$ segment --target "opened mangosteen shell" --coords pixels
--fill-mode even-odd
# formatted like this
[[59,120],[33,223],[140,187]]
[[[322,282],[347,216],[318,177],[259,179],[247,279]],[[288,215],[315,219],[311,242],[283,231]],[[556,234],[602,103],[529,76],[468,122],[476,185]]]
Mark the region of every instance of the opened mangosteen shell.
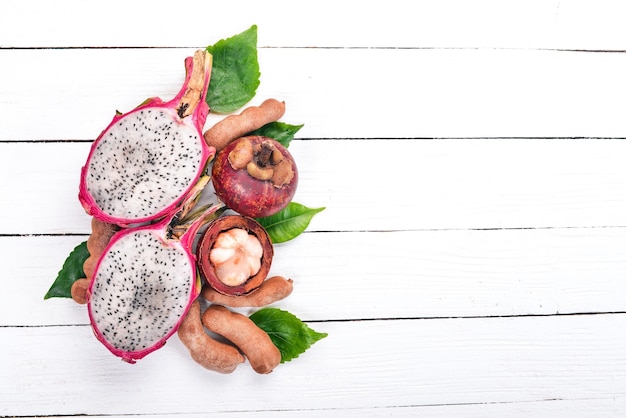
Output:
[[[252,292],[258,288],[266,279],[270,269],[274,252],[273,245],[268,234],[261,224],[252,218],[240,215],[227,215],[214,220],[206,229],[201,236],[199,241],[196,255],[198,267],[201,277],[215,290],[225,295],[234,296],[244,295]],[[219,234],[234,228],[240,228],[255,236],[259,241],[263,249],[263,254],[261,258],[261,265],[259,270],[256,274],[240,285],[236,286],[229,286],[220,281],[215,273],[215,269],[210,260],[209,255]]]

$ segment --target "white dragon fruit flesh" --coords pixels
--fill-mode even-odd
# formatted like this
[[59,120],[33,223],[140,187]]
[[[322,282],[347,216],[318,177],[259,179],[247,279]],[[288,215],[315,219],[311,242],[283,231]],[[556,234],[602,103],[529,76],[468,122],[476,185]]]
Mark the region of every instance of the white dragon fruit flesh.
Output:
[[[192,245],[197,231],[219,207],[213,206],[187,225],[178,224],[179,212],[152,224],[120,230],[113,236],[97,263],[88,292],[88,311],[91,325],[96,336],[113,354],[131,363],[162,347],[170,336],[174,333],[200,291],[200,287]],[[206,176],[199,180],[193,193],[200,191],[209,181]],[[184,230],[179,237],[175,231]]]
[[115,116],[110,124],[93,143],[86,163],[81,170],[79,200],[87,213],[105,222],[124,226],[149,222],[165,217],[174,212],[204,171],[207,162],[215,153],[215,149],[206,145],[202,135],[202,130],[209,111],[205,98],[210,78],[212,58],[208,52],[200,50],[185,60],[186,79],[180,91],[172,100],[165,102],[158,98],[152,98],[126,114]]

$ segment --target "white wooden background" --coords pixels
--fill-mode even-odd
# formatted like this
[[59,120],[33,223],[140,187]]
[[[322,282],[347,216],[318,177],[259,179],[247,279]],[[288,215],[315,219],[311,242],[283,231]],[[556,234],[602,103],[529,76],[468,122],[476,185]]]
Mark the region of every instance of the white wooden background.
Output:
[[[440,417],[626,417],[626,27],[623,1],[335,1],[190,1],[184,3],[116,0],[104,2],[22,0],[0,4],[0,353],[0,416],[181,416],[310,417],[417,416]],[[195,364],[175,336],[164,348],[131,366],[110,355],[92,336],[85,308],[65,299],[42,300],[68,252],[87,237],[89,221],[77,201],[79,171],[92,141],[117,110],[129,110],[148,96],[173,97],[183,81],[183,59],[197,49],[244,30],[257,23],[262,80],[253,105],[271,96],[287,101],[286,123],[305,124],[290,148],[299,164],[302,180],[295,200],[312,207],[327,206],[301,238],[277,247],[272,272],[293,277],[295,293],[279,304],[328,336],[294,361],[279,366],[270,376],[259,376],[245,363],[230,376],[208,372]],[[207,127],[220,118],[211,114]]]

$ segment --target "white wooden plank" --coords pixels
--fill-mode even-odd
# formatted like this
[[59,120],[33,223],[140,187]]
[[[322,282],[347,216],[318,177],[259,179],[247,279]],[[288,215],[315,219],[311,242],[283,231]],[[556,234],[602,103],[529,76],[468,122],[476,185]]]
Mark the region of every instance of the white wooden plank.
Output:
[[[422,231],[353,233],[308,233],[289,243],[277,246],[270,274],[291,277],[294,281],[294,293],[276,305],[306,320],[499,316],[568,314],[586,312],[626,312],[626,296],[623,291],[623,279],[626,275],[626,230],[620,228],[583,230]],[[5,263],[0,264],[0,277],[5,278],[0,296],[0,326],[31,326],[88,324],[85,308],[67,299],[42,300],[70,250],[86,237],[0,237],[0,245]],[[345,298],[350,303],[337,303]]]
[[[289,417],[302,418],[323,416],[327,417],[358,418],[365,416],[374,418],[379,417],[396,417],[465,418],[483,418],[487,416],[502,417],[534,417],[571,418],[592,416],[603,417],[619,416],[626,408],[626,399],[621,397],[615,398],[607,398],[601,399],[591,399],[571,400],[549,399],[541,401],[528,402],[463,404],[459,405],[439,405],[395,407],[362,408],[327,410],[309,410],[265,411],[236,411],[237,418],[258,418]],[[133,417],[166,418],[180,417],[179,413],[172,414],[138,414]],[[223,418],[232,417],[233,412],[211,412],[211,417]],[[94,418],[124,418],[124,415],[89,415]],[[191,417],[203,417],[202,413],[190,413],[184,415]]]
[[259,25],[259,44],[263,46],[384,47],[434,47],[457,48],[462,47],[606,49],[623,49],[626,41],[622,27],[623,4],[617,0],[589,1],[571,1],[541,0],[506,2],[491,0],[470,1],[448,0],[435,2],[391,0],[383,3],[367,0],[355,4],[321,0],[296,7],[288,1],[274,0],[261,3],[248,0],[236,2],[209,2],[198,0],[185,1],[185,7],[171,7],[169,3],[150,1],[127,2],[116,0],[101,4],[89,4],[76,0],[65,0],[52,3],[30,0],[3,4],[0,13],[0,37],[3,47],[168,46],[202,46],[246,29],[252,24]]
[[[615,140],[467,139],[442,140],[394,140],[294,141],[290,147],[298,164],[300,175],[299,187],[294,200],[311,207],[326,206],[326,210],[315,217],[309,230],[326,231],[562,227],[598,227],[626,225],[626,169],[622,157],[626,152],[626,141]],[[77,200],[80,167],[88,155],[89,143],[1,143],[0,150],[0,193],[3,197],[0,207],[0,234],[85,233],[89,232],[89,220]]]
[[[272,96],[287,102],[285,122],[305,125],[298,135],[302,138],[403,138],[426,137],[626,137],[626,132],[619,103],[626,94],[626,53],[588,53],[538,50],[344,49],[277,49],[259,50],[262,75],[261,84],[252,105]],[[148,97],[158,95],[165,99],[173,97],[183,83],[183,58],[192,53],[192,49],[51,49],[47,50],[1,50],[0,71],[0,113],[9,115],[0,127],[0,141],[59,140],[92,140],[107,126],[115,110],[128,111]],[[210,115],[207,127],[219,120],[218,115]]]
[[[331,410],[309,410],[295,409],[283,411],[236,411],[237,418],[259,418],[288,417],[303,418],[323,416],[327,417],[358,418],[365,416],[370,417],[408,417],[453,418],[483,418],[487,416],[502,417],[536,417],[567,418],[586,417],[590,416],[605,417],[620,416],[626,409],[626,399],[619,397],[608,397],[600,399],[588,399],[572,400],[550,399],[528,402],[464,404],[456,405],[440,405],[393,407],[359,408],[350,409],[346,408]],[[175,418],[181,415],[173,412],[173,414],[138,414],[133,417],[160,418]],[[211,417],[223,418],[232,417],[233,412],[211,412]],[[89,415],[94,418],[124,418],[124,415]],[[190,413],[184,415],[191,417],[204,417],[202,413]]]
[[[177,6],[151,1],[92,3],[26,1],[0,4],[0,165],[0,278],[0,416],[193,416],[308,417],[312,416],[553,417],[626,416],[625,293],[625,141],[577,137],[626,138],[621,105],[626,89],[626,33],[623,29],[624,6],[620,0],[440,1],[332,3],[325,0],[296,7],[285,0],[225,2],[190,1]],[[206,372],[193,363],[178,340],[131,367],[112,357],[93,337],[83,308],[68,300],[41,300],[68,251],[87,236],[88,220],[77,203],[78,171],[94,138],[117,109],[126,111],[148,96],[173,97],[183,79],[182,59],[197,48],[258,23],[262,84],[253,105],[270,96],[287,100],[286,122],[306,124],[292,147],[301,168],[301,187],[295,199],[310,206],[327,206],[300,239],[278,247],[272,271],[294,277],[296,292],[279,304],[330,336],[269,376],[256,376],[246,364],[230,377]],[[207,126],[221,118],[211,114]]]
[[0,411],[3,415],[128,414],[174,414],[226,412],[315,411],[341,415],[343,410],[379,411],[383,408],[398,408],[393,411],[403,415],[403,408],[434,407],[438,405],[456,405],[460,412],[463,405],[486,404],[515,404],[523,411],[523,403],[543,405],[549,399],[568,402],[581,408],[575,416],[590,416],[598,403],[603,403],[604,410],[619,415],[623,412],[626,383],[626,358],[622,347],[626,343],[622,330],[626,324],[626,315],[573,316],[478,319],[460,319],[315,323],[312,327],[330,334],[295,361],[279,366],[270,376],[258,376],[245,364],[226,377],[200,368],[189,358],[184,347],[174,338],[166,346],[135,365],[125,364],[114,358],[95,341],[89,327],[2,328],[3,354],[0,358],[0,395]]
[[295,155],[302,160],[303,179],[297,197],[307,204],[326,206],[328,211],[320,216],[314,227],[323,230],[381,230],[555,227],[624,226],[624,207],[622,200],[626,177],[621,157],[626,149],[626,142],[609,140],[556,141],[515,139],[505,140],[475,139],[455,139],[442,141],[337,141],[321,142],[305,141],[292,145]]

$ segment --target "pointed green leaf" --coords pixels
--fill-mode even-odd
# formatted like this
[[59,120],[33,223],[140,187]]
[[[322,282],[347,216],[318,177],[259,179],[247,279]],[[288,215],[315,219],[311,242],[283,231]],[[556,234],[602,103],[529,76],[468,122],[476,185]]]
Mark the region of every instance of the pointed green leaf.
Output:
[[83,269],[83,264],[90,254],[88,253],[86,240],[74,248],[65,261],[54,282],[44,297],[46,299],[56,297],[71,298],[71,286],[77,279],[85,277]]
[[324,207],[316,208],[310,208],[298,203],[290,202],[288,206],[279,212],[268,217],[256,219],[266,230],[274,244],[285,242],[295,238],[305,231],[314,215],[325,209]]
[[292,125],[281,122],[271,122],[256,130],[248,134],[251,135],[258,135],[271,138],[282,144],[286,148],[288,148],[289,144],[296,134],[304,125]]
[[212,112],[217,113],[227,113],[237,110],[253,98],[260,83],[260,75],[257,50],[257,26],[253,25],[248,30],[229,38],[218,41],[215,45],[209,46],[205,49],[213,56],[210,82],[207,93],[206,100]]
[[328,333],[320,333],[313,330],[294,315],[286,311],[276,308],[263,308],[250,315],[250,319],[260,328],[264,330],[269,336],[274,344],[279,350],[281,354],[281,363],[288,362],[297,357],[304,352],[312,345],[323,338],[327,337]]

